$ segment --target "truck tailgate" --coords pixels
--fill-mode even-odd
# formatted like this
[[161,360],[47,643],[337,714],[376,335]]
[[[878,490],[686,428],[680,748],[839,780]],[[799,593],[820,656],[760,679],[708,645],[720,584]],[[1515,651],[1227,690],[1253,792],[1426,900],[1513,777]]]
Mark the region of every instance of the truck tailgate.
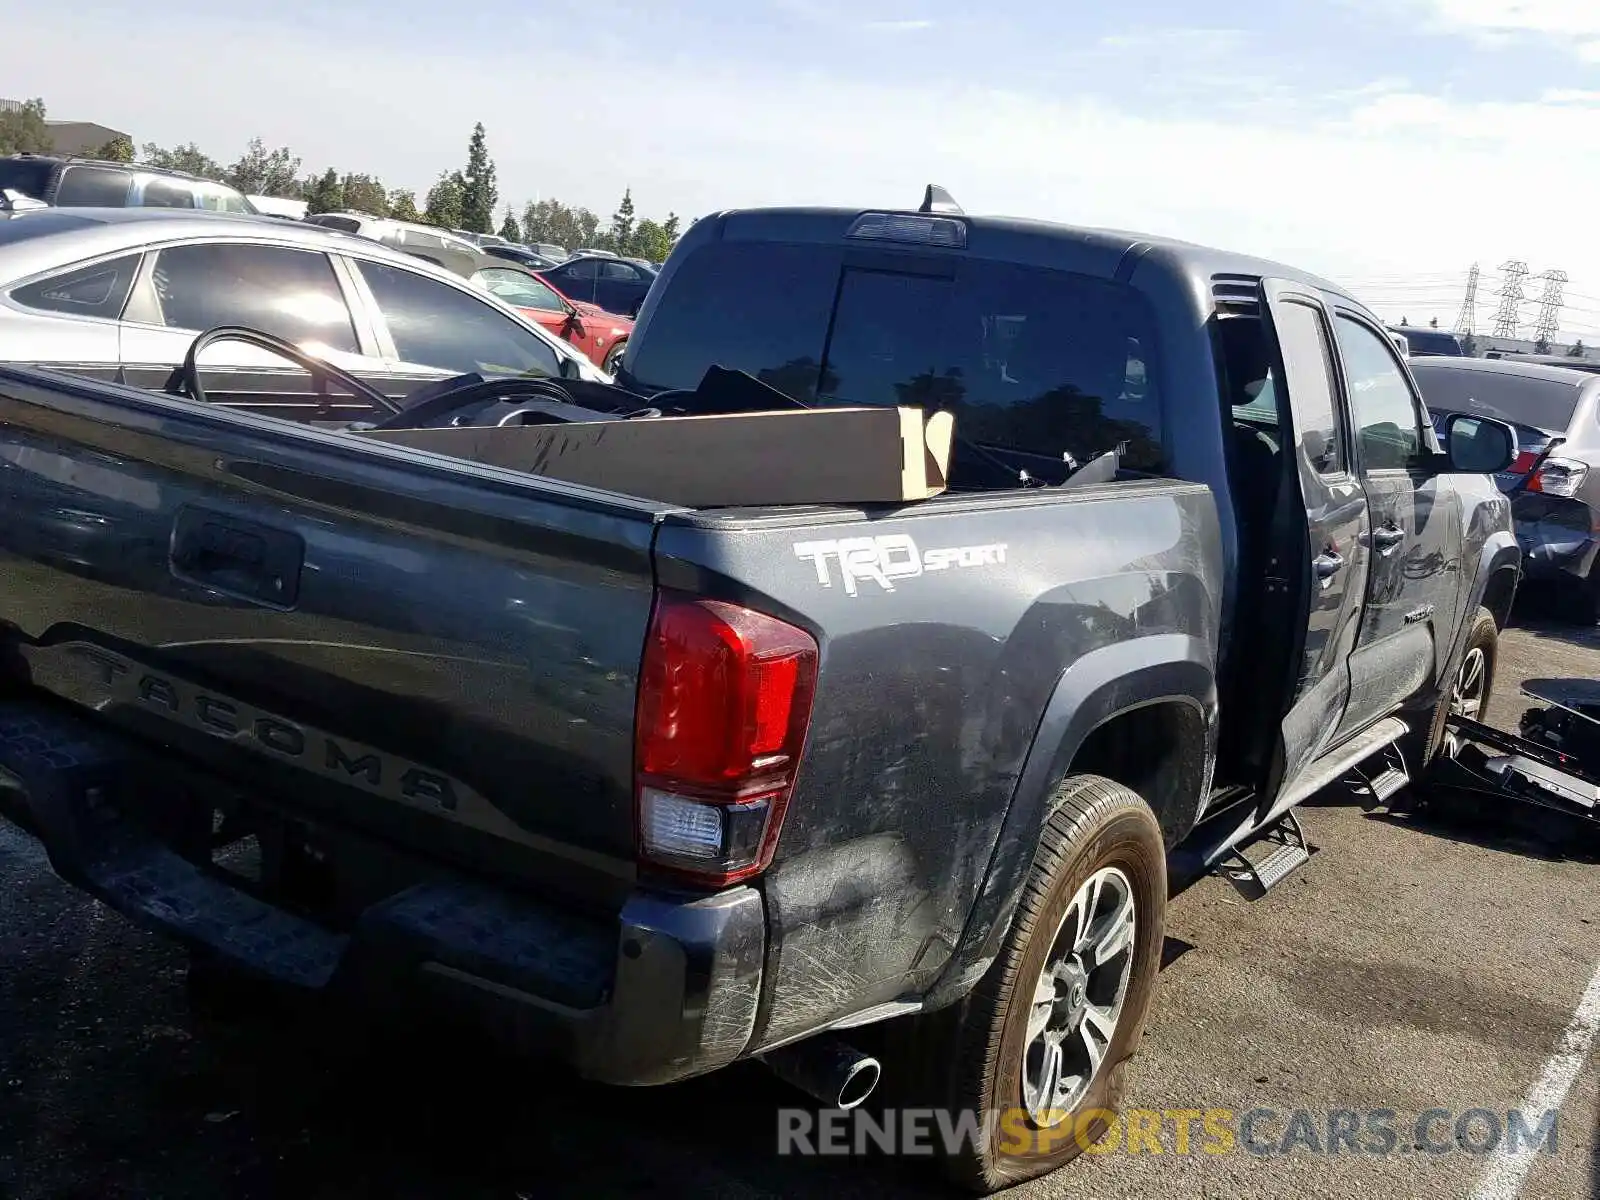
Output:
[[0,367],[0,669],[217,774],[316,814],[437,855],[524,876],[565,893],[613,893],[633,875],[632,740],[637,669],[652,602],[651,543],[662,506],[305,429],[47,372]]

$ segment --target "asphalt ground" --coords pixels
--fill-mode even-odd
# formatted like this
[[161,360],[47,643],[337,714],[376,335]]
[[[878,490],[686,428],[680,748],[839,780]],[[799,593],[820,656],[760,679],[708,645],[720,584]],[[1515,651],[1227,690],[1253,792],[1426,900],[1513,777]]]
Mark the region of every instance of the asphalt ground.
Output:
[[[1600,865],[1563,856],[1516,825],[1370,811],[1345,794],[1322,797],[1303,812],[1316,855],[1267,897],[1252,903],[1224,878],[1205,879],[1171,906],[1167,961],[1154,1013],[1130,1076],[1129,1104],[1151,1114],[1134,1146],[1118,1127],[1106,1153],[1014,1191],[1021,1197],[1466,1197],[1571,1199],[1600,1194],[1600,1081],[1581,1008],[1600,960]],[[6,828],[0,849],[0,1198],[230,1197],[597,1197],[672,1194],[719,1197],[901,1197],[949,1195],[920,1162],[778,1156],[778,1111],[798,1096],[754,1066],[663,1089],[620,1090],[582,1084],[555,1067],[509,1059],[450,1031],[373,1032],[356,1019],[275,1010],[228,1021],[193,1017],[185,1000],[185,955],[126,924],[56,880],[33,845]],[[1503,641],[1492,720],[1511,729],[1522,709],[1518,680],[1538,674],[1600,676],[1600,634],[1522,615]],[[1537,1132],[1545,1104],[1520,1115],[1539,1149],[1514,1161],[1480,1150],[1526,1101],[1559,1099],[1553,1141]],[[1467,1146],[1456,1143],[1457,1118],[1479,1108],[1466,1127]],[[1355,1119],[1355,1140],[1328,1137]]]

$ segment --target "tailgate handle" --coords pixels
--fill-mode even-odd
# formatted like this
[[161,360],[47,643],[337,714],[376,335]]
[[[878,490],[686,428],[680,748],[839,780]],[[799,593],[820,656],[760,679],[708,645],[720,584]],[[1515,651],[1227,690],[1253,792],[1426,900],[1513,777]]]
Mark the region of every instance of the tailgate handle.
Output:
[[277,607],[295,606],[304,559],[304,540],[297,534],[195,506],[186,506],[178,511],[171,538],[170,567],[174,576],[223,593]]

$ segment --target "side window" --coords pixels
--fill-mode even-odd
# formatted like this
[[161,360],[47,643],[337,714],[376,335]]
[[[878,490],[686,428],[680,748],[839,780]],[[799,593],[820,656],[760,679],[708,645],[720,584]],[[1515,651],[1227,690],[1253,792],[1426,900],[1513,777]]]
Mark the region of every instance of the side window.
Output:
[[586,260],[573,264],[561,273],[566,276],[575,279],[592,279],[598,277],[601,264],[599,260]]
[[637,281],[639,277],[639,272],[629,264],[618,262],[607,262],[602,264],[601,277],[606,279],[621,280],[632,282]]
[[1423,448],[1418,408],[1406,378],[1398,365],[1392,345],[1364,325],[1342,315],[1337,320],[1338,339],[1345,365],[1352,412],[1366,470],[1406,469],[1411,466]]
[[307,218],[307,222],[349,233],[361,233],[361,224],[359,220],[353,218],[329,214],[317,214]]
[[66,207],[127,207],[133,177],[126,170],[73,164],[63,170],[56,198],[56,205]]
[[120,316],[127,299],[142,256],[135,253],[118,258],[62,272],[15,289],[10,295],[14,302],[27,308],[70,315],[115,319]]
[[465,373],[551,377],[560,375],[560,357],[554,347],[491,305],[449,285],[394,266],[361,260],[358,264],[392,336],[399,358],[410,363]]
[[1274,308],[1273,314],[1285,362],[1291,403],[1294,411],[1302,448],[1313,469],[1322,474],[1336,474],[1344,469],[1344,456],[1332,380],[1332,358],[1321,313],[1308,304],[1289,301]]
[[160,178],[151,178],[145,182],[142,194],[142,207],[163,207],[189,209],[196,207],[193,186],[185,181]]
[[262,330],[296,343],[318,343],[336,351],[360,353],[352,319],[328,257],[320,252],[241,243],[209,243],[160,249],[152,276],[164,326],[200,332],[221,325],[241,325]]

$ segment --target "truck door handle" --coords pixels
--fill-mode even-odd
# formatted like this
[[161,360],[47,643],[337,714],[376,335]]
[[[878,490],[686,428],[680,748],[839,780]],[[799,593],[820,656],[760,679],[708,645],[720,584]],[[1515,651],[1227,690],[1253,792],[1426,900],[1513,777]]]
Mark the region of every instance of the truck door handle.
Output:
[[1406,538],[1403,530],[1391,524],[1386,524],[1374,530],[1372,536],[1373,545],[1381,551],[1387,551],[1399,545]]
[[304,559],[304,543],[300,535],[195,506],[181,507],[173,525],[170,547],[170,569],[175,576],[211,589],[277,607],[291,607],[298,601],[298,590]]
[[1332,578],[1345,564],[1345,559],[1334,550],[1327,550],[1312,561],[1318,579],[1326,586]]

